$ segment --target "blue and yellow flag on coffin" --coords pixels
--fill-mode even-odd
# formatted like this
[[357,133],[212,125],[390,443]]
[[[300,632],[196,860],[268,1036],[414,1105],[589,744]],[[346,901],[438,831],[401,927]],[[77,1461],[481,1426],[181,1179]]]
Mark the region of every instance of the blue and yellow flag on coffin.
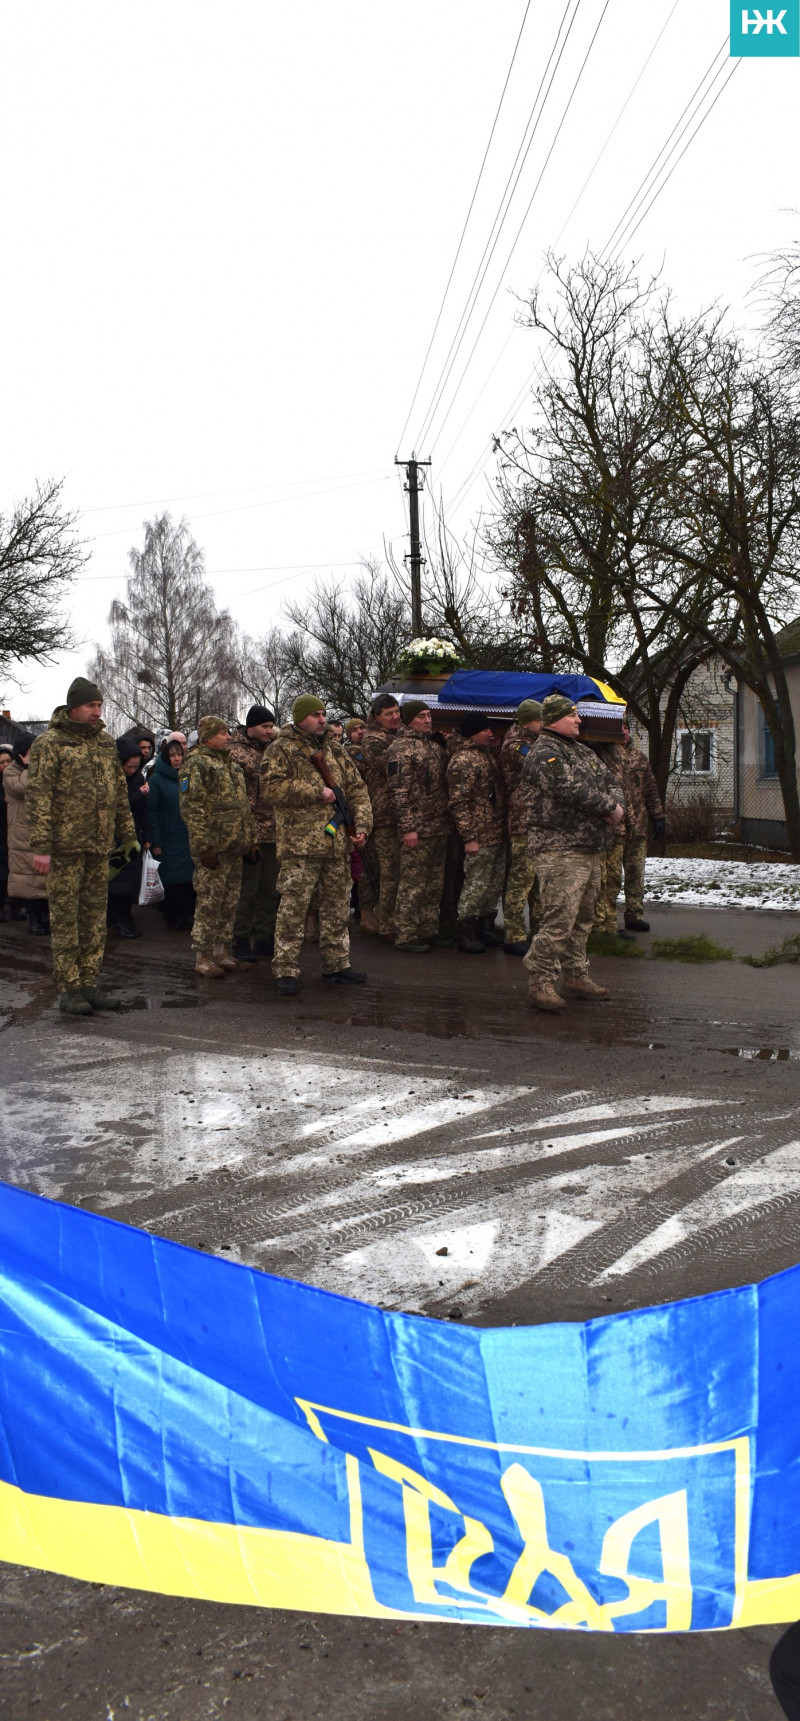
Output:
[[716,1295],[578,1324],[481,1331],[387,1312],[200,1254],[91,1214],[0,1185],[0,1559],[87,1579],[198,1598],[344,1614],[604,1631],[686,1631],[790,1620],[800,1612],[800,1380],[794,1347],[800,1308],[800,1270]]

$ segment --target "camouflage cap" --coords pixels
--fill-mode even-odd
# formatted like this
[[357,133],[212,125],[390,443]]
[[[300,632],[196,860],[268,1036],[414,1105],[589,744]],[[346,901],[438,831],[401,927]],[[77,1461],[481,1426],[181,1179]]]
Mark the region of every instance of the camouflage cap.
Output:
[[197,735],[199,744],[207,743],[213,737],[222,732],[229,732],[229,727],[226,721],[219,716],[209,715],[201,718],[198,724]]
[[563,694],[555,693],[546,697],[541,708],[542,725],[546,727],[575,712],[576,707],[573,701]]
[[418,699],[409,699],[404,701],[401,707],[401,716],[402,720],[405,725],[409,724],[413,719],[431,708],[426,701]]
[[524,725],[532,721],[542,721],[542,706],[539,701],[532,699],[525,699],[519,705],[516,712],[516,718],[517,722]]

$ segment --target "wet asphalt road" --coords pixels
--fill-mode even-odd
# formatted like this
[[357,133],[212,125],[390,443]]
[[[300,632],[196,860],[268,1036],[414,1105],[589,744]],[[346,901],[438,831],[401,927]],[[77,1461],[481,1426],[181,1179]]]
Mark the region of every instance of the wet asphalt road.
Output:
[[[359,991],[322,986],[313,947],[304,952],[305,980],[298,1000],[278,1002],[266,963],[220,982],[196,982],[185,937],[165,936],[154,913],[141,914],[147,938],[111,948],[105,974],[125,1009],[84,1024],[55,1014],[46,948],[20,925],[0,927],[0,1047],[4,1084],[0,1177],[196,1246],[392,1308],[489,1325],[573,1319],[695,1294],[764,1276],[800,1258],[800,1181],[798,969],[608,960],[593,967],[615,994],[605,1005],[572,1004],[561,1020],[528,1011],[523,966],[505,955],[404,957],[356,934],[353,951],[370,976]],[[763,1721],[778,1715],[765,1672],[774,1629],[685,1638],[613,1638],[344,1620],[177,1601],[2,1567],[0,1626],[4,1715],[76,1721],[200,1721],[223,1715],[268,1721],[412,1721],[473,1711],[490,1721],[506,1718]],[[800,916],[672,909],[652,910],[654,934],[707,933],[745,955],[800,929]]]

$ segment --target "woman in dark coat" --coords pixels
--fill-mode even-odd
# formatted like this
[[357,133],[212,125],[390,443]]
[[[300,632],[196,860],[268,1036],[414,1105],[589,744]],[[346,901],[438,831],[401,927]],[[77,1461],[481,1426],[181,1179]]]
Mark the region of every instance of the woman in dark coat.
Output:
[[195,898],[193,883],[193,864],[190,852],[187,827],[180,813],[178,777],[185,751],[178,741],[168,739],[163,743],[149,778],[148,821],[153,856],[160,862],[159,873],[165,894],[164,911],[169,930],[190,929],[193,923]]
[[[112,878],[109,884],[107,922],[120,938],[137,938],[143,936],[133,921],[132,910],[138,899],[141,880],[142,856],[142,851],[131,858]],[[146,807],[149,791],[141,770],[141,756],[137,742],[127,737],[121,737],[116,744],[122,767],[127,779],[128,799],[141,851],[149,844],[149,836]]]

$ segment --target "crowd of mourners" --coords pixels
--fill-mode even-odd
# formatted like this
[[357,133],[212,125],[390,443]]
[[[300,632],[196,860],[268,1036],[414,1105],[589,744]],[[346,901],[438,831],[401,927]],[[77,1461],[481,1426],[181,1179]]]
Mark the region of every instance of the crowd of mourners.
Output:
[[[623,741],[587,746],[580,739],[580,714],[563,693],[521,703],[511,725],[493,726],[485,712],[463,712],[447,730],[425,699],[379,692],[366,717],[333,718],[313,693],[295,699],[290,722],[280,727],[267,707],[254,704],[241,724],[205,715],[193,733],[156,733],[138,724],[113,741],[102,723],[102,691],[78,677],[45,733],[0,744],[0,902],[9,918],[25,919],[31,935],[52,937],[54,974],[62,1011],[84,1016],[117,1003],[97,988],[106,937],[141,938],[139,905],[156,903],[169,932],[191,932],[197,974],[214,980],[268,957],[281,996],[297,993],[303,942],[318,943],[323,980],[358,985],[367,977],[350,962],[350,922],[407,956],[454,947],[471,956],[496,948],[525,961],[533,1006],[561,1012],[569,998],[603,998],[607,992],[588,976],[587,940],[593,927],[629,938],[644,930],[643,899],[648,823],[663,837],[664,814],[649,763],[623,727]],[[617,900],[624,876],[624,925],[617,926]]]

